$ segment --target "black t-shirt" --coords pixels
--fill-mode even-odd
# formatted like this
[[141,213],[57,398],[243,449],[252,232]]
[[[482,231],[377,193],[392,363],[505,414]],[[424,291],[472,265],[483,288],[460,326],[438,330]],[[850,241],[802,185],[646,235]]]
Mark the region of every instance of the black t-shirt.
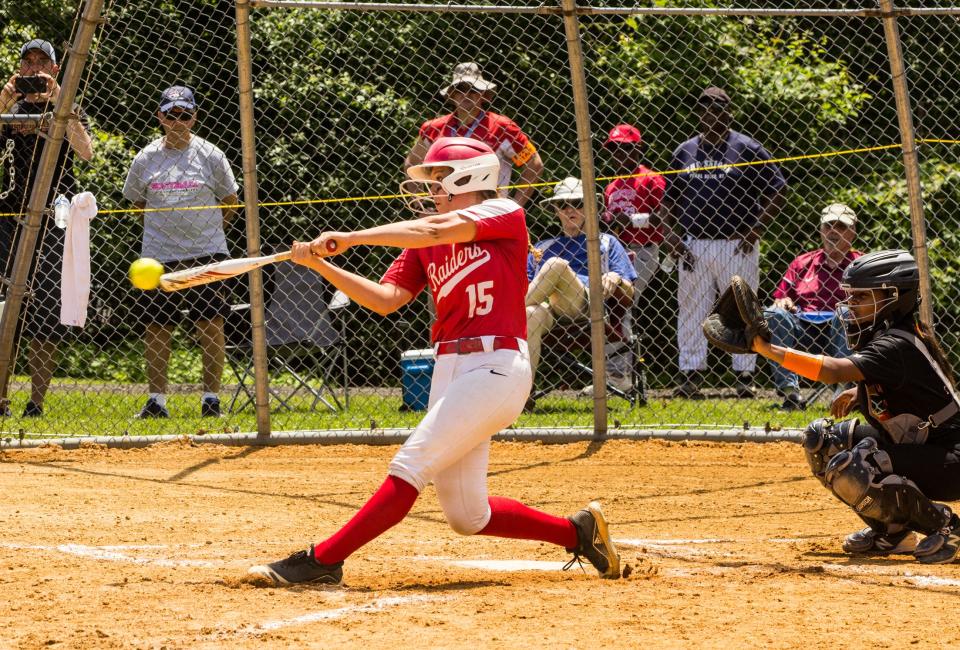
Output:
[[[40,161],[45,140],[38,131],[35,124],[14,125],[7,124],[0,126],[0,195],[0,213],[12,213],[25,212]],[[63,193],[69,198],[76,192],[76,180],[73,173],[73,151],[65,137],[62,144],[46,204],[50,206],[57,195]],[[8,259],[13,249],[17,223],[13,217],[0,217],[0,271],[8,267]],[[14,114],[40,114],[53,108],[46,103],[30,103],[18,100],[9,111]],[[45,233],[44,237],[62,237],[62,231],[53,227],[51,218],[45,215],[41,232]],[[83,127],[89,129],[82,111],[78,110]],[[13,146],[8,155],[8,146]]]
[[[910,341],[885,331],[848,357],[866,378],[858,387],[858,398],[860,410],[873,427],[883,430],[875,416],[885,409],[890,417],[906,413],[912,414],[924,419],[946,406],[952,399],[942,381],[921,351]],[[938,428],[930,428],[928,440],[937,442],[944,441],[960,441],[960,415],[956,415]],[[911,332],[912,324],[901,324],[897,327]]]

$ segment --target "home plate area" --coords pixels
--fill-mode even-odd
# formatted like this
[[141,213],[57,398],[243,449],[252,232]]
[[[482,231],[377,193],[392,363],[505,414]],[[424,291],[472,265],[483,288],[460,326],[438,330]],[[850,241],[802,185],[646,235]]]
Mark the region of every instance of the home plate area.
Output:
[[250,448],[174,445],[128,450],[50,448],[0,454],[0,523],[0,588],[8,597],[0,616],[0,647],[152,648],[451,647],[845,647],[854,628],[859,642],[876,647],[960,646],[960,626],[949,605],[960,599],[960,565],[924,566],[906,556],[855,558],[841,552],[841,537],[863,525],[810,478],[800,450],[793,444],[682,443],[609,441],[571,444],[497,443],[491,449],[490,494],[509,496],[551,513],[571,514],[591,500],[601,500],[622,558],[623,579],[599,580],[590,564],[562,569],[571,556],[559,547],[521,540],[459,536],[447,527],[432,488],[425,490],[406,520],[347,559],[342,587],[258,588],[245,577],[248,566],[279,559],[336,531],[379,485],[395,447],[362,446]]

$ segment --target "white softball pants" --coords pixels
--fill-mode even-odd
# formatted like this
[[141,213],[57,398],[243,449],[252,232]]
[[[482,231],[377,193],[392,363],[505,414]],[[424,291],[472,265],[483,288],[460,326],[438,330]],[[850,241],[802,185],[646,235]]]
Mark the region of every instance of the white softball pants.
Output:
[[[758,285],[759,265],[759,242],[755,245],[752,252],[746,255],[736,252],[737,240],[711,240],[689,239],[684,242],[695,259],[693,270],[687,270],[679,263],[678,294],[678,333],[679,367],[682,372],[707,370],[708,343],[700,327],[720,294],[728,286],[732,275],[741,275],[755,291]],[[735,372],[753,372],[756,364],[756,354],[733,354],[732,365]]]
[[[461,355],[451,354],[437,356],[433,373],[428,412],[391,461],[388,473],[402,479],[421,491],[432,481],[442,508],[452,529],[460,534],[471,535],[483,529],[491,519],[486,486],[490,438],[514,422],[521,413],[532,386],[532,375],[526,342],[520,341],[521,351],[500,350]],[[483,337],[485,349],[492,350],[492,337]]]

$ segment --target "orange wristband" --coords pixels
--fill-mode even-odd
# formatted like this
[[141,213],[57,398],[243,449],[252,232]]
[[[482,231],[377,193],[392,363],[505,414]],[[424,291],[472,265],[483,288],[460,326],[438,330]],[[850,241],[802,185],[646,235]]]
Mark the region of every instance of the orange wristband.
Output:
[[824,356],[811,354],[799,351],[789,349],[785,352],[785,356],[782,367],[808,379],[818,381],[824,362]]

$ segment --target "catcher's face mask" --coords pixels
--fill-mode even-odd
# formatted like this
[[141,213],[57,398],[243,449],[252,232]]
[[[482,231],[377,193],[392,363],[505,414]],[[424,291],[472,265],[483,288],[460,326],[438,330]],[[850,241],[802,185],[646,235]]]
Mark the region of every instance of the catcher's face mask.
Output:
[[884,322],[884,314],[898,302],[898,288],[874,289],[853,288],[848,285],[840,285],[846,295],[846,300],[841,301],[837,304],[836,313],[843,327],[848,346],[852,349],[857,349],[869,340],[869,336]]

